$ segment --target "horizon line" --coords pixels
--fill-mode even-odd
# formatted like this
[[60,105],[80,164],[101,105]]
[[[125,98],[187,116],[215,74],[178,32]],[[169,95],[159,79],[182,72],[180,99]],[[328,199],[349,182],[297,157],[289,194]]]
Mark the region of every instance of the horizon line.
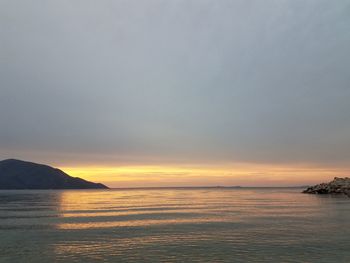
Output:
[[110,190],[139,189],[178,189],[203,188],[226,188],[233,189],[252,188],[302,188],[311,186],[309,185],[302,185],[294,186],[296,185],[292,186],[155,186],[135,187],[109,187],[109,189],[103,189],[106,190]]

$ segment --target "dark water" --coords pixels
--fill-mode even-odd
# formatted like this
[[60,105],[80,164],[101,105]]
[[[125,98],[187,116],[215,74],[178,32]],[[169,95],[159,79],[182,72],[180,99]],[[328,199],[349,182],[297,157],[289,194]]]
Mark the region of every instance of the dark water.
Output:
[[0,262],[350,262],[350,200],[346,197],[331,197],[300,194],[300,189],[202,189],[109,190],[29,191],[0,191]]

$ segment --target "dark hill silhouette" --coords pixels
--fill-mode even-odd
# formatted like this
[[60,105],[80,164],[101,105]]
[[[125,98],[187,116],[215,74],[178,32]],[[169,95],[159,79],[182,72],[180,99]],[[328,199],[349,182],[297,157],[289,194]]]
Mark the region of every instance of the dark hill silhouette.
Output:
[[8,159],[6,160],[0,161],[0,189],[105,189],[109,188],[102,184],[90,182],[76,177],[72,177],[60,170],[46,165],[29,162],[13,159]]

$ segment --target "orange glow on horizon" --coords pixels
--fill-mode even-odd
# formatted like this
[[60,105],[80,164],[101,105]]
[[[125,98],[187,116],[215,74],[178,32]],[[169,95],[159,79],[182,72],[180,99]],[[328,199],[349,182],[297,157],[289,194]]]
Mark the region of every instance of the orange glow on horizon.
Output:
[[230,186],[234,185],[249,186],[293,186],[317,183],[330,180],[336,176],[343,177],[347,175],[348,170],[343,168],[328,168],[300,166],[284,166],[268,165],[246,164],[235,164],[224,166],[187,166],[153,165],[107,166],[77,166],[61,167],[61,169],[70,175],[76,177],[80,177],[87,180],[104,183],[111,187],[125,187],[180,186]]

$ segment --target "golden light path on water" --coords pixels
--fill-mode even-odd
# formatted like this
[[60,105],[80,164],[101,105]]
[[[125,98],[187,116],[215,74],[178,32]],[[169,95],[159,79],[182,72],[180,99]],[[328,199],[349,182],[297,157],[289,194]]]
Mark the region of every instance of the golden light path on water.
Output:
[[[86,229],[105,228],[146,226],[176,224],[200,224],[208,222],[224,222],[229,219],[217,215],[223,208],[218,208],[214,205],[205,204],[194,196],[184,204],[178,202],[177,198],[172,199],[173,191],[161,192],[154,191],[155,195],[144,195],[144,190],[133,190],[133,196],[129,196],[127,191],[114,191],[109,194],[108,192],[104,193],[100,200],[105,200],[110,195],[111,199],[119,201],[112,204],[108,203],[100,202],[98,195],[96,202],[105,205],[96,207],[95,204],[88,201],[95,192],[82,192],[78,195],[74,192],[67,191],[62,193],[60,197],[60,216],[63,220],[67,220],[67,223],[62,223],[55,225],[59,229]],[[75,218],[79,220],[89,218],[90,222],[74,222]],[[168,200],[168,202],[159,204],[159,198],[161,194],[161,200]],[[139,200],[138,195],[143,196]]]

